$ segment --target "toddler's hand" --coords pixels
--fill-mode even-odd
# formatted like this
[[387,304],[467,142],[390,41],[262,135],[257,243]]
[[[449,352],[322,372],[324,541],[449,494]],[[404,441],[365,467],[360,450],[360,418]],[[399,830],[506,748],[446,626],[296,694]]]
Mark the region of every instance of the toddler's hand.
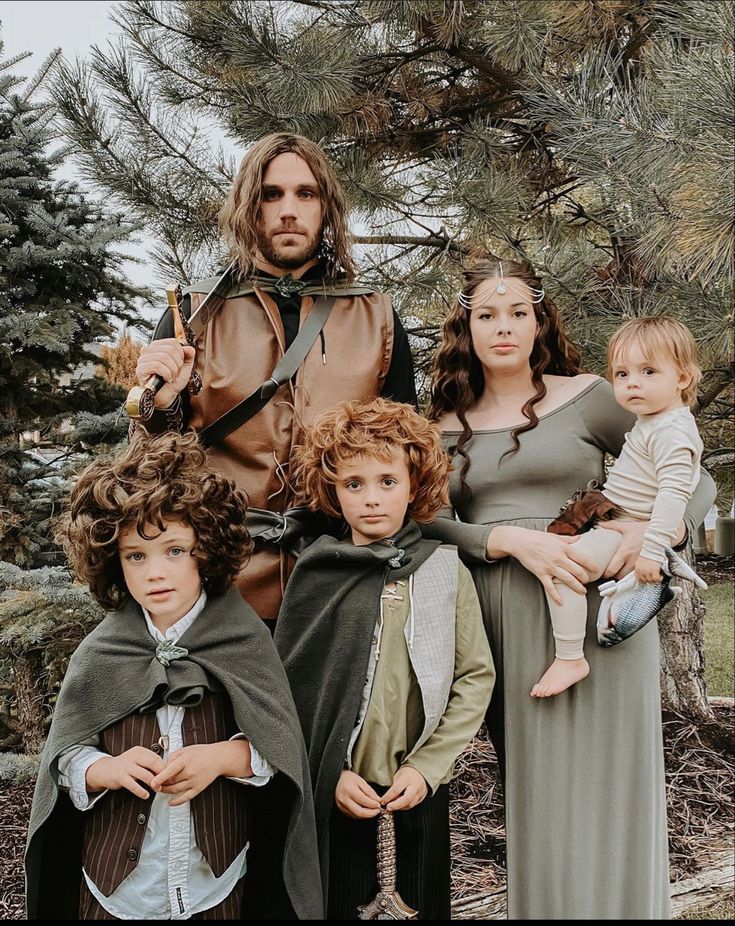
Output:
[[649,522],[617,519],[619,520],[603,521],[596,526],[603,529],[616,531],[622,535],[622,540],[617,550],[611,559],[603,574],[607,578],[614,577],[619,580],[635,569],[635,565],[640,555],[641,547]]
[[250,748],[247,740],[234,740],[218,743],[193,745],[185,747],[170,754],[165,768],[152,779],[151,784],[154,790],[175,795],[174,799],[169,802],[170,806],[178,806],[191,800],[220,776],[235,777],[249,777],[253,774],[250,765]]
[[636,560],[634,569],[637,579],[643,583],[656,583],[660,582],[663,576],[660,564],[655,561],[640,555]]
[[348,770],[342,770],[335,792],[335,801],[340,811],[348,816],[357,819],[367,819],[377,816],[380,812],[380,799],[376,793],[365,780],[355,773]]
[[136,746],[115,757],[107,756],[96,761],[86,770],[86,788],[91,793],[107,790],[118,790],[124,788],[136,796],[145,799],[149,798],[149,793],[139,782],[150,786],[156,774],[163,770],[164,764],[161,758],[151,750],[141,746]]
[[393,811],[409,809],[421,803],[427,795],[428,787],[424,777],[415,769],[405,765],[396,772],[391,787],[381,798],[381,802],[388,811]]

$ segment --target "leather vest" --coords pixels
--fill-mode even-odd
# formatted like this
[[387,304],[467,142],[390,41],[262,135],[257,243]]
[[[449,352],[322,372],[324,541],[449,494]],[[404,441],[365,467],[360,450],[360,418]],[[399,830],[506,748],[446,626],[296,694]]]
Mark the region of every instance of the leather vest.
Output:
[[[208,452],[213,466],[247,493],[250,506],[281,512],[296,502],[289,478],[289,464],[292,448],[298,444],[303,431],[323,411],[344,400],[369,399],[379,395],[389,369],[393,345],[393,314],[389,297],[379,293],[337,298],[327,321],[292,382],[281,387],[264,409]],[[229,296],[196,342],[197,366],[204,382],[201,393],[191,397],[191,426],[199,430],[214,421],[268,379],[285,350],[285,337],[279,310],[270,295],[257,289],[254,293]],[[241,594],[262,618],[276,618],[292,560],[271,544],[259,543],[237,582]],[[301,301],[300,326],[314,306],[314,298],[305,295]],[[190,290],[193,313],[206,294]]]
[[[153,799],[142,800],[125,789],[108,792],[84,817],[82,863],[85,871],[102,894],[109,897],[137,865]],[[247,786],[219,777],[191,801],[196,843],[217,878],[224,873],[247,843]],[[182,722],[183,745],[224,741],[238,732],[227,696],[205,693],[200,704],[185,710]],[[130,715],[102,732],[100,749],[115,757],[137,745],[162,753],[158,740],[160,734],[155,713]]]

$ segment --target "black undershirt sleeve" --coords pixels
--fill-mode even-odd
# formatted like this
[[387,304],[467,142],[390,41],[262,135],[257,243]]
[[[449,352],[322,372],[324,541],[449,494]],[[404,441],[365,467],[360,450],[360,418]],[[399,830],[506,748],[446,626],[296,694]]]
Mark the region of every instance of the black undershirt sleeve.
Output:
[[416,409],[418,404],[416,389],[413,358],[411,353],[408,336],[397,314],[393,309],[394,336],[391,360],[388,372],[380,395],[387,399],[412,405]]

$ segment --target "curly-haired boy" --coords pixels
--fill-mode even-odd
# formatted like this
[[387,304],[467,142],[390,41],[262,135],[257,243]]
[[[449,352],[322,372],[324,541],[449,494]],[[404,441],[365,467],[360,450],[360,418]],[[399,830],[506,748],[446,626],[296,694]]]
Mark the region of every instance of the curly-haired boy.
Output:
[[[28,918],[129,919],[240,919],[244,912],[277,915],[292,908],[301,919],[323,916],[315,848],[313,813],[304,746],[288,684],[267,628],[231,585],[247,558],[246,498],[227,478],[207,470],[205,455],[194,435],[165,434],[153,439],[138,435],[120,458],[92,464],[78,478],[59,535],[73,569],[101,605],[111,611],[74,652],[58,698],[34,796],[26,858]],[[291,838],[264,839],[260,822],[275,786]]]
[[488,704],[494,680],[493,664],[472,579],[453,548],[423,538],[417,522],[429,522],[447,502],[449,464],[436,428],[407,405],[378,400],[344,403],[318,417],[298,452],[294,476],[302,496],[312,508],[344,519],[347,538],[321,537],[302,553],[288,584],[274,639],[284,663],[305,735],[315,795],[315,809],[329,919],[356,919],[358,906],[370,902],[377,894],[376,859],[377,818],[383,811],[395,813],[398,893],[424,919],[450,918],[448,786],[456,759],[478,730]]

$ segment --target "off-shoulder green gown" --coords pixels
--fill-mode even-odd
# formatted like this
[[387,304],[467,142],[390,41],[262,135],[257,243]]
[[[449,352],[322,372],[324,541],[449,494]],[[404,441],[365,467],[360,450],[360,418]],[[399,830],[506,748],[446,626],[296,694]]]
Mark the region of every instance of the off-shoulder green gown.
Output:
[[[573,491],[593,479],[604,482],[604,453],[618,454],[634,419],[617,405],[608,382],[596,380],[570,401],[541,418],[536,428],[520,436],[520,451],[499,460],[512,445],[509,429],[477,431],[466,446],[472,463],[466,479],[473,495],[466,504],[460,504],[460,456],[455,456],[451,487],[452,502],[464,524],[441,517],[426,532],[459,546],[473,570],[498,675],[487,722],[504,771],[508,854],[508,916],[513,919],[658,919],[669,918],[669,876],[660,701],[658,628],[655,620],[624,644],[605,650],[596,643],[595,622],[600,599],[593,584],[590,588],[585,652],[591,668],[590,677],[554,698],[533,700],[528,693],[554,657],[553,638],[543,588],[535,577],[511,557],[481,564],[489,529],[503,523],[544,530]],[[714,497],[712,480],[705,474],[686,514],[693,522],[702,520]],[[450,453],[457,443],[458,432],[445,432],[445,443]]]

